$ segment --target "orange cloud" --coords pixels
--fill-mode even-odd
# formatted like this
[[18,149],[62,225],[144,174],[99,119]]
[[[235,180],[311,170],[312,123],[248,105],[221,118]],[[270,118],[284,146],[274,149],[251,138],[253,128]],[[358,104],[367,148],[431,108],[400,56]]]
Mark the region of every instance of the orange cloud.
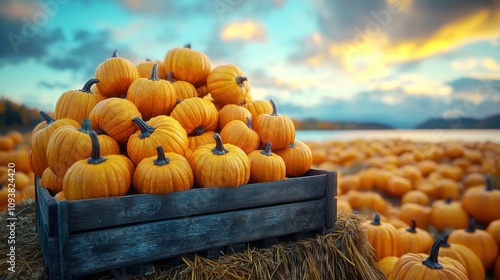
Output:
[[220,35],[223,40],[228,41],[236,40],[247,41],[254,41],[261,42],[266,40],[266,33],[264,28],[259,22],[252,20],[248,20],[246,21],[241,21],[233,22],[228,24],[221,30]]
[[34,15],[38,11],[41,9],[40,6],[34,3],[27,3],[23,1],[9,0],[11,1],[3,1],[0,5],[0,12],[3,17],[15,19],[25,17],[30,17]]

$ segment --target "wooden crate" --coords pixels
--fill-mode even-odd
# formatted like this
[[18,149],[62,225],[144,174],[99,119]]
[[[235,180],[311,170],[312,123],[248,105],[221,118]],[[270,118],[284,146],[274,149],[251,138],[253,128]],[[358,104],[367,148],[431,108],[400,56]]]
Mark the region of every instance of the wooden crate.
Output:
[[336,173],[332,171],[310,170],[305,176],[267,183],[249,184],[235,188],[218,188],[194,189],[162,195],[152,195],[138,194],[118,197],[82,200],[76,201],[56,201],[36,178],[36,205],[38,234],[44,258],[46,271],[51,279],[69,279],[109,270],[152,263],[159,260],[218,247],[267,239],[301,232],[318,231],[325,233],[333,231],[336,219]]

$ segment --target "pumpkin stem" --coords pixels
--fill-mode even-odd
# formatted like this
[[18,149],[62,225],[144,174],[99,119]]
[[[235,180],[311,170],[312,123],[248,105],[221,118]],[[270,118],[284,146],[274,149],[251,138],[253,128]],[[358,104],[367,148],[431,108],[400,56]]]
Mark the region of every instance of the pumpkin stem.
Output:
[[144,59],[149,62],[152,61],[152,60],[148,58]]
[[188,43],[184,45],[184,49],[185,48],[191,49],[191,45],[192,44]]
[[222,140],[219,134],[220,133],[215,133],[213,136],[216,142],[216,146],[212,149],[212,153],[216,155],[223,155],[229,152],[224,148]]
[[493,191],[493,187],[492,185],[490,176],[486,176],[486,184],[487,182],[485,190],[488,191]]
[[170,160],[169,158],[165,157],[165,154],[163,149],[162,146],[157,146],[156,148],[157,154],[158,156],[156,160],[154,160],[154,164],[158,166],[162,166],[168,164],[169,164]]
[[289,143],[289,148],[295,148],[296,146],[295,141],[293,141],[290,145]]
[[89,80],[84,84],[83,88],[80,91],[88,93],[92,93],[91,90],[92,85],[99,82],[99,80],[94,78],[93,78]]
[[464,230],[469,233],[474,233],[475,231],[476,226],[475,225],[475,220],[474,218],[470,218],[468,227]]
[[78,128],[78,131],[88,134],[90,134],[92,131],[91,123],[90,119],[85,118],[82,120],[82,124],[80,128]]
[[238,76],[237,78],[236,76],[236,81],[239,86],[242,87],[244,86],[243,82],[248,80],[247,77],[243,76]]
[[143,139],[149,137],[151,134],[155,129],[151,126],[149,125],[145,122],[139,117],[134,117],[132,120],[139,128],[141,132],[139,135],[139,138]]
[[168,73],[167,77],[167,81],[171,82],[171,83],[175,82],[173,80],[173,72],[171,69]]
[[247,127],[251,129],[252,129],[252,119],[249,117],[247,117]]
[[453,200],[453,196],[451,196],[449,197],[445,200],[446,205],[447,204],[451,204],[451,203]]
[[411,227],[406,229],[406,231],[411,233],[415,233],[417,232],[416,229],[416,222],[415,218],[412,218],[411,221],[412,224]]
[[159,79],[157,73],[158,64],[155,64],[153,67],[151,77],[148,79],[154,81],[159,81]]
[[450,247],[450,245],[447,241],[449,236],[447,233],[444,233],[442,236],[442,237],[444,240],[444,241],[441,245],[441,247],[446,247],[446,248]]
[[46,113],[44,111],[40,111],[40,113],[39,113],[44,120],[46,121],[47,125],[53,123],[55,120]]
[[376,212],[373,220],[371,223],[373,225],[377,225],[377,226],[381,225],[380,219],[380,215],[377,211],[377,214]]
[[114,51],[112,55],[112,57],[119,57],[118,54],[118,49],[114,50]]
[[442,237],[438,237],[433,244],[430,254],[428,258],[422,261],[423,264],[430,268],[435,269],[440,269],[444,267],[438,262],[438,257],[439,249],[444,242],[446,242]]
[[200,135],[204,133],[205,131],[204,126],[202,125],[199,126],[194,129],[194,132],[197,134],[195,135]]
[[97,133],[93,131],[91,131],[90,135],[92,143],[92,154],[90,158],[88,158],[87,163],[90,164],[99,164],[107,160],[106,158],[100,156],[100,147],[97,135]]
[[275,102],[271,99],[269,100],[272,106],[272,108],[273,110],[271,115],[273,116],[277,116],[277,110]]
[[267,156],[272,156],[271,149],[272,142],[268,142],[266,145],[265,149],[260,153]]

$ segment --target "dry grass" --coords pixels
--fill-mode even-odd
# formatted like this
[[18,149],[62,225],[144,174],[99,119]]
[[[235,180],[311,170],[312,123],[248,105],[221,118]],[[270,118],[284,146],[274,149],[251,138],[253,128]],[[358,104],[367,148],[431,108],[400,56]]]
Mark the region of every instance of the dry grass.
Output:
[[[263,280],[270,279],[385,279],[384,275],[376,268],[376,261],[367,242],[362,223],[364,219],[360,216],[343,212],[339,212],[335,231],[329,234],[294,242],[281,243],[265,248],[250,248],[243,252],[222,256],[217,259],[211,259],[195,255],[182,256],[183,264],[173,267],[157,265],[155,274],[138,279],[255,279]],[[44,269],[43,257],[37,239],[34,202],[17,208],[18,219],[16,227],[16,273],[7,272],[8,265],[5,261],[0,262],[0,279],[47,279]],[[103,273],[89,277],[89,279],[112,279],[111,273]],[[6,241],[0,243],[0,251],[3,255],[8,249]],[[8,233],[6,227],[0,227],[1,236],[6,237]],[[5,222],[6,214],[2,212],[0,219]]]

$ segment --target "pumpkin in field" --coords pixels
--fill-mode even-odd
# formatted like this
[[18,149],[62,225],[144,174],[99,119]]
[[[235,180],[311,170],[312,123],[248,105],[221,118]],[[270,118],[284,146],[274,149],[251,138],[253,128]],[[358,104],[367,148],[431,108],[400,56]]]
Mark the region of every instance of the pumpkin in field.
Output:
[[86,82],[82,89],[78,90],[72,90],[64,92],[58,99],[56,103],[54,113],[56,119],[69,118],[81,123],[84,118],[88,118],[89,113],[96,104],[106,98],[102,95],[92,93],[91,89],[92,85],[100,81],[97,79],[91,79]]
[[436,171],[438,164],[434,161],[429,159],[425,159],[417,163],[416,165],[420,170],[422,174],[422,176],[427,176],[431,173],[435,171]]
[[201,187],[236,187],[248,183],[250,176],[250,161],[244,151],[237,146],[230,144],[223,144],[220,136],[217,132],[214,136],[217,145],[210,144],[201,146],[196,149],[189,158],[190,163],[192,168],[195,180],[195,185]]
[[140,193],[162,194],[190,189],[193,185],[193,174],[190,165],[186,158],[181,155],[174,153],[165,153],[161,146],[156,147],[157,155],[143,159],[136,167],[133,178],[133,187]]
[[100,154],[100,147],[96,132],[92,131],[90,135],[92,142],[92,154],[90,158],[77,161],[67,171],[63,179],[63,190],[65,199],[71,200],[93,198],[117,196],[125,195],[129,190],[131,185],[134,168],[134,164],[126,157],[122,155],[108,155],[103,158]]
[[41,111],[40,114],[45,121],[45,125],[32,135],[30,143],[30,161],[29,161],[31,168],[35,175],[41,177],[44,171],[48,166],[47,156],[47,152],[52,152],[47,150],[47,148],[51,134],[59,127],[66,125],[71,125],[75,127],[79,126],[78,122],[74,120],[66,118],[57,120],[55,120],[45,113],[46,112]]
[[403,221],[408,224],[412,224],[412,219],[416,220],[418,226],[424,229],[428,228],[431,211],[431,208],[427,206],[423,206],[418,204],[412,203],[406,203],[400,206],[399,218]]
[[267,182],[281,180],[285,178],[286,174],[286,167],[285,163],[281,157],[271,151],[272,142],[268,142],[264,150],[255,150],[248,154],[249,159],[251,164],[250,174],[250,178],[249,182],[253,183],[262,182]]
[[387,279],[391,279],[392,272],[395,264],[399,259],[399,257],[393,256],[387,256],[378,261],[378,265],[382,270]]
[[133,81],[130,85],[127,92],[127,99],[134,103],[141,114],[144,120],[148,120],[153,117],[160,115],[169,115],[175,106],[176,105],[177,97],[175,89],[173,85],[167,81],[159,79],[157,72],[158,70],[158,65],[155,65],[152,70],[151,76],[148,78],[139,78]]
[[402,241],[400,236],[395,228],[391,224],[387,223],[382,223],[380,220],[380,214],[376,212],[374,219],[371,221],[367,221],[365,222],[367,237],[368,235],[368,241],[372,247],[377,260],[380,260],[385,257],[390,256],[394,256],[398,257],[402,255]]
[[223,106],[230,104],[242,105],[242,104],[253,101],[250,92],[250,85],[244,72],[238,67],[235,65],[229,64],[227,65],[221,65],[216,67],[208,76],[206,82],[207,88],[215,102]]
[[462,197],[461,203],[463,208],[477,221],[481,223],[487,224],[495,220],[500,219],[500,213],[499,209],[500,201],[500,190],[494,189],[491,183],[491,179],[487,176],[487,182],[486,186],[479,186],[470,188],[465,191]]
[[426,206],[430,204],[430,200],[429,196],[422,191],[420,190],[411,190],[404,194],[401,199],[401,204],[408,203],[414,203]]
[[388,209],[388,205],[385,199],[378,193],[371,191],[366,191],[362,192],[362,191],[351,190],[346,193],[346,198],[352,207],[354,209],[358,210],[362,212],[366,209],[377,212],[384,212]]
[[253,118],[254,118],[261,114],[272,114],[273,110],[273,106],[272,106],[270,101],[266,100],[253,100],[255,101],[245,102],[242,106],[248,110],[249,110]]
[[229,104],[224,106],[220,111],[219,109],[219,124],[218,126],[219,130],[222,130],[224,126],[228,123],[233,120],[240,120],[244,122],[247,122],[247,118],[252,118],[252,116],[250,112],[245,108],[239,105],[231,104]]
[[388,195],[397,197],[401,197],[406,193],[412,190],[413,186],[411,180],[408,179],[404,177],[398,175],[394,175],[392,176],[391,176],[384,190]]
[[[77,161],[83,159],[90,157],[92,153],[92,143],[89,137],[90,133],[92,132],[90,120],[85,118],[82,121],[81,127],[78,128],[70,125],[61,126],[54,131],[50,137],[47,147],[48,152],[47,157],[48,166],[56,176],[62,179],[64,175],[71,165]],[[98,137],[101,155],[116,154],[120,154],[120,148],[116,140],[105,134],[100,134]]]
[[221,138],[227,143],[235,145],[239,147],[247,154],[258,148],[260,144],[260,136],[252,128],[252,121],[249,116],[246,120],[246,124],[239,120],[233,120],[228,123],[221,129],[220,134]]
[[448,235],[444,235],[445,242],[441,245],[439,252],[439,257],[449,257],[454,259],[460,262],[464,267],[467,271],[468,276],[470,280],[485,280],[485,270],[479,257],[471,250],[467,247],[461,244],[455,243],[447,243]]
[[410,253],[425,253],[429,252],[434,242],[434,239],[430,233],[423,229],[417,227],[415,219],[411,219],[411,227],[407,228],[402,228],[398,229],[402,242],[403,254]]
[[[205,99],[196,97],[183,100],[175,106],[170,116],[177,120],[189,135],[196,134],[195,130],[202,131],[216,131],[218,124],[218,111],[213,103]],[[199,135],[202,133],[196,133]]]
[[139,72],[139,77],[144,78],[148,78],[150,77],[153,70],[154,65],[158,65],[157,74],[158,78],[161,79],[166,79],[168,74],[164,71],[163,62],[164,61],[147,59],[144,61],[142,61],[136,65]]
[[429,255],[425,254],[408,253],[401,256],[394,266],[392,273],[391,279],[397,279],[404,280],[408,279],[417,280],[443,279],[464,280],[468,279],[467,272],[463,265],[458,261],[448,257],[442,257],[438,258],[439,254],[440,246],[445,242],[443,238],[439,237],[433,244]]
[[463,180],[464,185],[466,189],[473,187],[480,186],[485,186],[487,183],[486,179],[484,174],[477,172],[466,174]]
[[296,133],[294,124],[292,120],[287,115],[278,114],[276,109],[276,105],[272,99],[270,101],[274,111],[270,114],[260,114],[253,120],[254,130],[258,133],[261,138],[261,144],[272,142],[276,150],[279,150],[285,148],[295,140],[295,135]]
[[135,117],[143,117],[133,102],[126,99],[116,98],[108,98],[101,101],[93,108],[89,114],[89,118],[92,124],[92,129],[96,131],[101,131],[113,138],[120,144],[126,143],[131,135],[136,132],[137,128],[135,124],[131,120]]
[[480,258],[483,265],[487,272],[492,267],[499,250],[498,245],[495,239],[489,234],[485,230],[477,229],[476,230],[474,218],[471,218],[469,225],[466,229],[459,229],[451,231],[448,238],[448,243],[456,243],[461,244],[467,247],[473,251]]
[[8,136],[3,135],[1,136],[0,137],[0,151],[9,151],[14,149],[15,147],[15,140]]
[[279,155],[284,161],[286,165],[286,175],[290,177],[294,177],[301,176],[311,169],[312,165],[312,152],[308,145],[301,141],[295,140],[286,147],[279,150],[275,150],[275,153]]
[[437,200],[433,202],[431,209],[430,219],[430,223],[439,231],[444,231],[450,229],[462,229],[467,227],[469,223],[469,216],[465,210],[462,207],[459,201],[454,201],[450,198],[446,200]]
[[191,83],[184,81],[180,80],[174,81],[172,77],[172,71],[170,71],[166,79],[168,81],[173,85],[174,89],[177,99],[185,99],[189,98],[198,97],[198,93],[196,89]]
[[11,130],[5,135],[12,139],[16,145],[20,144],[24,141],[24,137],[22,133],[20,131],[16,130]]
[[133,63],[126,59],[118,56],[118,50],[115,50],[111,58],[106,59],[105,61],[98,65],[95,72],[95,76],[99,81],[96,86],[97,86],[99,93],[107,97],[124,97],[127,95],[127,91],[131,83],[135,80],[139,78],[139,72],[137,68]]
[[173,78],[191,83],[196,87],[203,86],[206,82],[207,78],[211,71],[211,62],[208,56],[202,52],[191,49],[191,44],[187,44],[182,48],[174,48],[168,51],[164,60],[164,68],[166,73],[173,71]]
[[500,219],[498,220],[497,220],[490,222],[486,229],[486,230],[497,242],[500,247]]
[[188,139],[187,134],[178,121],[169,116],[162,115],[152,118],[147,123],[137,116],[130,121],[139,128],[135,133],[131,135],[127,143],[127,152],[128,156],[136,166],[145,158],[151,157],[157,155],[156,147],[160,145],[165,152],[172,152],[185,155],[185,152],[188,148]]
[[436,179],[438,180],[435,183],[437,191],[436,199],[447,199],[451,197],[452,197],[453,200],[457,200],[460,198],[462,191],[462,186],[457,182],[451,179],[447,178]]

